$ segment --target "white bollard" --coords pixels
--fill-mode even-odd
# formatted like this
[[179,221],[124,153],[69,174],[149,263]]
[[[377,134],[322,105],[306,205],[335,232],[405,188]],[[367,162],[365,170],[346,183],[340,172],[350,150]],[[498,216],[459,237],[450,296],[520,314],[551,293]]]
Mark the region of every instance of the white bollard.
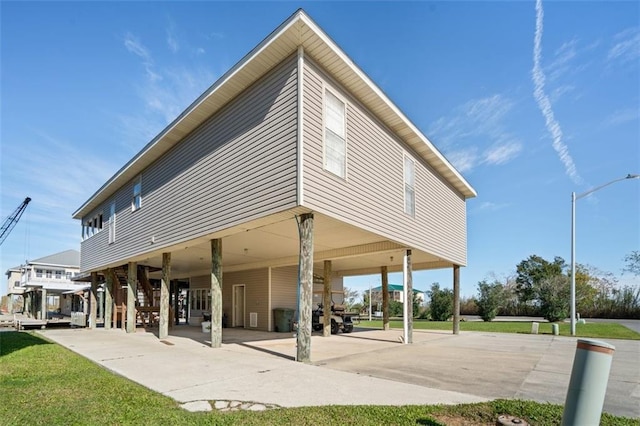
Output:
[[594,340],[578,339],[577,346],[562,418],[562,426],[570,426],[599,425],[605,397],[610,368],[615,347],[607,343]]
[[532,322],[531,334],[538,334],[539,327],[539,323],[537,322]]
[[559,335],[559,325],[554,323],[553,325],[552,323],[552,334],[555,336]]

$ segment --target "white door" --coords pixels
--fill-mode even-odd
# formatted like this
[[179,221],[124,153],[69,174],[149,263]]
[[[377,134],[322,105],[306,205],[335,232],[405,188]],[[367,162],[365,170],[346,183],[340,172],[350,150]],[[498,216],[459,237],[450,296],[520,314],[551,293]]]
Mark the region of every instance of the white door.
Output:
[[232,327],[244,327],[245,309],[245,285],[233,285],[233,313],[232,311],[233,320]]

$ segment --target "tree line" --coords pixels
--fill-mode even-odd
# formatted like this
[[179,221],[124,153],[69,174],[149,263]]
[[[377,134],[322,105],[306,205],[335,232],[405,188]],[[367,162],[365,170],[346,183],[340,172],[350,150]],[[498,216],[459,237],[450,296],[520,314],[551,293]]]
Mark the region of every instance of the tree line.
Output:
[[[570,266],[559,256],[549,261],[535,254],[517,264],[516,274],[502,282],[496,279],[479,281],[477,296],[461,301],[461,315],[480,315],[484,321],[490,321],[498,315],[510,315],[541,316],[551,322],[560,321],[570,316],[570,299],[571,273]],[[592,266],[576,264],[575,280],[576,313],[584,318],[617,318],[640,319],[640,286],[620,285],[612,273],[601,271]],[[625,257],[626,265],[623,272],[636,276],[640,276],[640,251],[634,251]]]
[[[495,277],[478,282],[476,295],[469,298],[463,298],[460,303],[460,315],[478,315],[485,321],[490,321],[498,315],[511,316],[540,316],[551,322],[561,321],[570,316],[570,295],[571,269],[564,259],[556,256],[551,261],[536,255],[532,255],[516,265],[516,273],[502,280]],[[617,318],[640,319],[640,286],[620,285],[614,274],[602,271],[592,266],[577,264],[575,276],[576,294],[576,313],[584,318]],[[433,283],[427,294],[429,302],[424,306],[413,296],[414,316],[435,321],[445,321],[450,319],[453,314],[453,290],[446,288],[441,288],[439,283]],[[625,265],[623,272],[640,277],[640,251],[633,251],[625,257]],[[365,310],[368,305],[368,293],[364,291],[362,304],[354,303],[358,293],[345,287],[345,302],[355,311]],[[402,316],[402,302],[390,301],[389,312],[391,316]]]

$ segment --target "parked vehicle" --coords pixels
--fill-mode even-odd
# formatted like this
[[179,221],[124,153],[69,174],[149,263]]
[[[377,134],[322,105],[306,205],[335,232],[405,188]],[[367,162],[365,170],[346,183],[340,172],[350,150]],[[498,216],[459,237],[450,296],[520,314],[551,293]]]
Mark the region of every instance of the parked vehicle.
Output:
[[[331,334],[337,334],[341,331],[344,333],[351,333],[353,330],[353,324],[351,314],[345,312],[344,306],[332,304],[331,309]],[[313,330],[318,331],[322,330],[324,325],[324,309],[322,304],[318,304],[316,309],[312,313],[312,326]]]

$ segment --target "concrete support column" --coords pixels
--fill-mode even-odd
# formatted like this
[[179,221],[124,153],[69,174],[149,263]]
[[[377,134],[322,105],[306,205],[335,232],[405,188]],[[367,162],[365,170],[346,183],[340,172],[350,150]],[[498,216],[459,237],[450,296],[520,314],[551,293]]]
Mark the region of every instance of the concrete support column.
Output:
[[453,334],[459,334],[460,312],[460,265],[453,265],[453,294],[454,298],[453,315]]
[[168,335],[168,331],[170,318],[169,317],[169,295],[170,277],[171,257],[171,253],[163,253],[162,258],[162,270],[160,294],[160,313],[159,334],[159,338],[164,340]]
[[412,343],[413,319],[413,292],[412,277],[411,250],[406,250],[403,261],[404,291],[403,316],[404,324],[404,343],[408,344]]
[[96,328],[97,316],[97,299],[98,281],[98,277],[97,272],[91,272],[91,285],[89,297],[89,328],[91,329]]
[[97,292],[98,298],[97,311],[98,309],[97,316],[98,320],[103,320],[103,324],[104,322],[104,288],[102,292],[99,287]]
[[213,239],[211,242],[211,348],[217,348],[221,347],[222,341],[222,285],[223,281],[222,260],[222,239]]
[[299,266],[300,273],[299,280],[299,295],[298,312],[299,314],[297,336],[297,348],[296,361],[310,363],[311,345],[312,315],[313,291],[313,231],[314,217],[312,213],[307,213],[300,216],[300,243]]
[[114,275],[113,270],[110,268],[106,270],[105,276],[106,282],[104,295],[105,293],[104,326],[105,329],[108,330],[112,328],[113,312],[113,302],[114,280]]
[[383,330],[387,331],[390,329],[389,320],[389,301],[388,278],[388,270],[387,266],[381,266],[381,282],[382,300],[383,322]]
[[43,288],[42,288],[40,292],[41,296],[41,304],[40,315],[40,319],[45,320],[47,319],[47,290]]
[[331,335],[331,291],[332,287],[331,284],[332,264],[330,260],[324,260],[323,304],[323,336],[327,337]]
[[136,312],[137,290],[137,262],[128,262],[127,286],[126,317],[126,332],[129,333],[135,332],[136,324]]

